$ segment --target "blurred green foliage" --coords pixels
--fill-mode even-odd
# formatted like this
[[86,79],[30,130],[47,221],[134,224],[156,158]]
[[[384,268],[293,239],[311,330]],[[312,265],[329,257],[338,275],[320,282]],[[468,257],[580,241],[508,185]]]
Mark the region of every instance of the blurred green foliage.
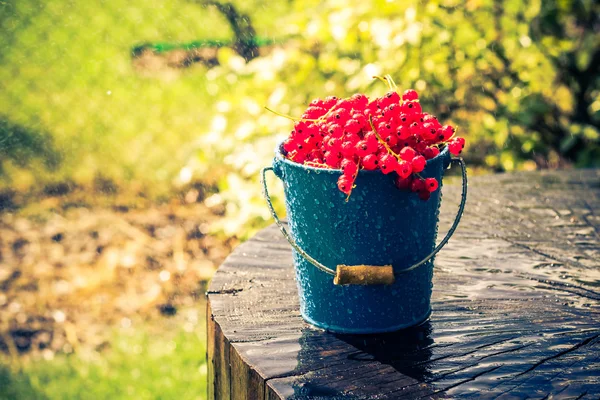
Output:
[[[50,168],[55,168],[59,162],[58,153],[54,147],[52,141],[52,137],[48,134],[25,128],[16,124],[10,122],[8,118],[0,115],[0,157],[3,159],[11,159],[12,162],[22,167],[31,167],[32,158],[41,157],[45,163],[45,167]],[[0,163],[0,173],[2,173],[2,166]]]
[[172,330],[177,334],[165,334],[164,329],[160,335],[154,334],[144,325],[128,332],[115,332],[110,348],[100,353],[79,352],[71,355],[57,354],[48,360],[32,360],[9,364],[0,359],[0,399],[38,400],[46,399],[205,399],[207,379],[206,346],[204,329],[198,332],[187,332],[177,329]]
[[263,105],[297,116],[312,98],[330,95],[345,96],[358,91],[381,96],[386,88],[371,79],[371,75],[390,73],[401,88],[416,88],[420,93],[424,109],[459,127],[459,132],[469,140],[466,156],[470,165],[498,171],[572,165],[584,167],[600,165],[600,48],[599,4],[591,0],[545,1],[444,0],[430,2],[381,0],[232,1],[235,8],[251,17],[252,28],[258,36],[286,41],[247,63],[235,50],[224,47],[218,51],[218,65],[210,68],[198,63],[186,69],[136,67],[129,52],[139,43],[185,43],[197,40],[233,41],[235,31],[217,8],[190,1],[104,1],[64,0],[52,2],[6,0],[0,3],[0,83],[0,113],[9,117],[12,124],[50,133],[63,161],[56,173],[39,167],[25,168],[10,157],[3,157],[3,183],[24,191],[44,182],[68,179],[84,185],[99,174],[123,182],[140,182],[160,192],[195,179],[217,187],[219,192],[207,200],[212,204],[225,203],[227,215],[216,228],[228,235],[246,236],[268,219],[256,179],[260,167],[269,163],[275,144],[289,132],[292,123],[263,111]]

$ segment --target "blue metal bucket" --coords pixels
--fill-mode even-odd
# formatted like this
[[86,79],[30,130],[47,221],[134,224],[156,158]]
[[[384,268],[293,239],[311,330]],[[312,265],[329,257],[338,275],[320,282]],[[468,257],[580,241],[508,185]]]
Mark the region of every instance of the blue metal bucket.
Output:
[[[302,317],[311,324],[337,333],[374,333],[395,331],[422,323],[427,320],[431,312],[430,304],[434,256],[446,243],[458,225],[466,199],[466,169],[462,159],[452,159],[446,147],[438,156],[429,160],[421,177],[435,177],[441,185],[428,201],[421,201],[417,194],[395,188],[392,175],[385,175],[378,171],[360,171],[348,203],[345,195],[337,189],[337,180],[342,171],[316,168],[292,162],[284,158],[278,145],[272,167],[264,168],[261,175],[265,197],[275,220],[292,246]],[[455,221],[445,238],[436,246],[438,220],[443,172],[453,162],[461,165],[463,180],[462,202]],[[332,278],[339,264],[350,265],[392,265],[395,282],[388,285],[335,285]],[[265,175],[270,169],[283,181],[290,236],[279,220],[271,204],[266,185]]]

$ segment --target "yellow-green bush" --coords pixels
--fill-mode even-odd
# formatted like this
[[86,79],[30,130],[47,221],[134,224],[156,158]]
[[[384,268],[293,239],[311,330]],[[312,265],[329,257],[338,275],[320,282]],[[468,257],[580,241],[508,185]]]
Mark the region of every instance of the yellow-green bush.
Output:
[[186,69],[165,68],[155,71],[141,71],[134,66],[129,52],[136,44],[155,41],[181,42],[202,39],[232,39],[231,28],[217,11],[184,1],[65,1],[51,2],[10,0],[1,4],[0,73],[0,114],[13,123],[49,133],[63,161],[55,172],[40,168],[23,168],[5,156],[3,183],[26,190],[41,182],[67,179],[85,184],[98,174],[125,182],[135,180],[162,191],[193,179],[217,185],[220,193],[209,200],[214,203],[226,202],[227,217],[219,228],[228,234],[244,234],[267,219],[257,180],[258,169],[269,162],[276,143],[291,130],[291,122],[263,111],[264,104],[288,114],[299,115],[313,97],[331,95],[346,96],[358,91],[381,95],[386,88],[370,79],[372,75],[390,73],[401,88],[418,89],[424,108],[457,125],[468,141],[467,156],[471,164],[497,171],[566,165],[589,166],[600,163],[600,115],[599,84],[600,66],[598,4],[592,1],[556,2],[428,1],[344,0],[270,2],[264,1],[236,1],[237,8],[248,13],[259,36],[285,40],[267,54],[246,62],[230,48],[220,49],[218,66],[209,68],[197,63]]

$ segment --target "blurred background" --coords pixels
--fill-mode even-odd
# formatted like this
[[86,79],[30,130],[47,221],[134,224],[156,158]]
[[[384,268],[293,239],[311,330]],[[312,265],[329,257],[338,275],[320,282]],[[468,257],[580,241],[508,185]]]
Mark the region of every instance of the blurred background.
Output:
[[270,163],[274,147],[292,128],[290,121],[264,111],[264,105],[297,117],[314,97],[385,94],[386,87],[371,76],[391,74],[401,89],[414,88],[420,93],[423,109],[454,125],[467,140],[466,158],[472,174],[551,168],[600,167],[600,4],[591,0],[506,1],[294,0],[232,0],[106,0],[93,2],[81,0],[0,0],[0,399],[71,398],[205,398],[206,383],[204,294],[208,280],[234,245],[271,223],[258,186],[258,169]]

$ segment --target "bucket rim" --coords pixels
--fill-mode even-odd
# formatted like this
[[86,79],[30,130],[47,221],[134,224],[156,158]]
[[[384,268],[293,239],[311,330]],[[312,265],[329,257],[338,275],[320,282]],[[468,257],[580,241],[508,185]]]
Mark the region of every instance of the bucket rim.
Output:
[[[283,140],[276,146],[275,153],[275,159],[278,161],[296,168],[300,168],[309,171],[314,171],[320,173],[341,173],[342,169],[324,168],[316,167],[297,163],[292,161],[288,159],[283,156]],[[443,161],[444,159],[450,157],[447,144],[440,152],[437,156],[426,161],[426,165],[425,168],[439,161]],[[358,174],[381,174],[381,171],[377,170],[370,170],[360,169]]]

